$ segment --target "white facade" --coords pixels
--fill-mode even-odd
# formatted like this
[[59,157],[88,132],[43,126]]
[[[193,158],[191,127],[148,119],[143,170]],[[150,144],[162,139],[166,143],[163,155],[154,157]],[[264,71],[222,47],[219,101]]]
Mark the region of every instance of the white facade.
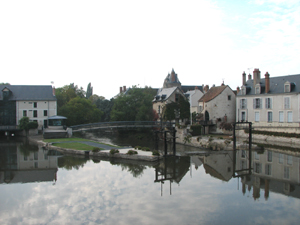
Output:
[[201,97],[203,96],[203,92],[202,92],[198,89],[194,89],[196,90],[188,91],[186,93],[188,96],[188,100],[191,106],[191,113],[196,112],[196,113],[200,113],[200,109],[199,104],[198,102]]
[[47,119],[52,116],[57,115],[57,102],[55,101],[17,101],[16,104],[17,110],[16,119],[19,126],[19,120],[24,116],[25,116],[29,117],[30,121],[36,121],[38,124],[38,129],[42,129],[41,128],[46,126],[47,124]]
[[199,104],[201,111],[205,116],[205,112],[207,112],[209,116],[208,120],[212,120],[215,124],[220,118],[223,122],[224,118],[224,117],[228,117],[226,122],[234,122],[236,117],[235,109],[236,107],[236,97],[234,93],[229,86],[225,86],[227,87],[219,94],[213,98],[206,102],[204,99],[204,101],[200,100]]

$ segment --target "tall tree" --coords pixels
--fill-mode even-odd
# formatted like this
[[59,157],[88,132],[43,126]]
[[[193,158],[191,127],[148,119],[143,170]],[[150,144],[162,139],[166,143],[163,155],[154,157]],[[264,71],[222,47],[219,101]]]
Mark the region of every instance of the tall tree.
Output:
[[[163,110],[163,116],[164,120],[169,120],[169,121],[177,119],[188,119],[190,116],[190,106],[189,102],[181,96],[180,95],[178,102],[173,102],[166,104],[166,105]],[[179,113],[178,118],[176,118],[176,111]]]
[[152,100],[156,92],[151,87],[139,88],[134,86],[125,94],[119,95],[114,101],[113,107],[111,113],[111,120],[114,121],[152,121],[153,119]]
[[100,122],[103,113],[101,110],[97,109],[96,105],[92,104],[91,101],[84,98],[81,98],[77,96],[77,97],[72,99],[65,105],[61,107],[60,111],[60,115],[66,116],[68,118],[67,121],[67,125],[69,126],[74,125],[85,124],[89,123]]
[[88,99],[93,95],[93,87],[91,86],[91,82],[90,82],[87,87],[86,96],[87,100]]
[[73,83],[69,84],[71,85],[66,85],[61,88],[57,88],[55,91],[55,93],[57,100],[58,114],[60,114],[59,112],[61,107],[68,103],[71,99],[78,97],[83,98],[85,97],[85,92],[81,86],[81,88],[77,88],[79,87]]

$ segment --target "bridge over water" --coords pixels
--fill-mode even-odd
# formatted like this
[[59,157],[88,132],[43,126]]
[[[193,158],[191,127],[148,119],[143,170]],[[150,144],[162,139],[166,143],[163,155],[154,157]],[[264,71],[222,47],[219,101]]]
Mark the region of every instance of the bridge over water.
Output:
[[121,129],[119,128],[126,129],[147,128],[158,128],[162,127],[162,128],[166,127],[170,128],[172,127],[174,123],[169,122],[151,121],[116,121],[112,122],[102,122],[96,123],[86,124],[71,126],[69,127],[72,128],[72,132],[77,132],[90,130],[103,129]]

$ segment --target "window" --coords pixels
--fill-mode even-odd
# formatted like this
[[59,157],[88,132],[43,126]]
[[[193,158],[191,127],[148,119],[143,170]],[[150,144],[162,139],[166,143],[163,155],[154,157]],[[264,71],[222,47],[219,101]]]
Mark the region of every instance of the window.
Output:
[[255,89],[255,94],[260,94],[260,86],[256,86]]
[[272,165],[270,164],[266,164],[265,167],[265,174],[267,175],[271,175]]
[[280,111],[279,114],[279,122],[284,122],[284,115],[283,111]]
[[268,122],[272,122],[272,112],[268,112]]
[[259,163],[254,163],[254,172],[257,173],[261,173],[261,164]]
[[37,108],[37,102],[34,102],[33,105],[34,108]]
[[283,154],[279,153],[279,163],[282,164],[283,164],[284,156]]
[[228,100],[231,100],[231,95],[228,95]]
[[255,160],[259,160],[259,155],[256,151],[254,155],[255,156]]
[[23,117],[27,117],[27,110],[23,110]]
[[34,110],[33,113],[33,117],[37,117],[37,110]]
[[38,152],[34,152],[34,160],[38,160]]
[[44,110],[44,116],[48,116],[47,110]]
[[265,101],[265,108],[268,109],[272,109],[272,99],[270,98],[266,98]]
[[256,109],[261,109],[262,107],[262,103],[260,98],[257,98],[253,99],[253,108]]
[[243,112],[241,112],[241,121],[246,121],[246,114],[243,110]]
[[259,112],[255,112],[255,122],[259,122],[260,117],[259,116]]
[[272,162],[272,151],[268,151],[267,156],[267,160],[268,162]]
[[242,154],[241,157],[244,158],[246,157],[246,151],[244,150],[242,150]]
[[38,162],[34,162],[34,168],[38,168]]
[[242,95],[246,95],[246,87],[243,86],[241,89]]
[[287,158],[287,163],[288,165],[292,165],[293,157],[290,155],[288,155]]
[[284,92],[290,92],[290,84],[288,83],[289,84],[285,84],[284,87]]
[[290,109],[290,97],[284,97],[284,109]]
[[293,122],[293,113],[294,112],[291,111],[287,112],[287,122]]
[[247,107],[247,99],[241,99],[240,102],[240,108],[242,109],[246,109]]
[[289,179],[289,167],[285,166],[284,167],[284,177],[285,179]]
[[179,94],[176,94],[175,97],[175,102],[178,102],[179,100]]

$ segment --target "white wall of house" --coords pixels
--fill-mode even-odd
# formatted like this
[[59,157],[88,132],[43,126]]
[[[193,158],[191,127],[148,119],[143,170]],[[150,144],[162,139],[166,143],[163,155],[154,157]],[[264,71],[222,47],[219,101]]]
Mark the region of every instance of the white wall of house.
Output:
[[223,92],[208,102],[202,103],[204,102],[199,102],[199,106],[201,107],[202,106],[203,108],[202,112],[204,115],[205,111],[208,111],[210,120],[213,120],[213,123],[216,123],[216,120],[219,118],[223,119],[226,114],[227,118],[227,122],[234,122],[236,117],[236,97],[233,91],[228,87],[226,87]]
[[[236,101],[237,106],[236,113],[237,116],[236,121],[241,121],[244,113],[245,116],[245,120],[253,123],[254,126],[280,126],[284,124],[288,126],[292,123],[299,123],[300,119],[299,118],[299,94],[286,93],[286,94],[271,95],[271,94],[256,95],[246,96],[237,96]],[[258,101],[261,103],[259,107]],[[269,104],[265,102],[269,102]]]
[[[186,93],[190,95],[188,100],[191,105],[191,112],[194,112],[199,113],[200,111],[199,102],[198,104],[199,99],[203,96],[203,92],[202,92],[198,89],[194,89],[196,90],[189,91]],[[190,99],[191,96],[191,101]]]
[[17,106],[17,111],[16,116],[17,124],[19,124],[19,120],[24,116],[28,116],[31,121],[37,121],[39,126],[38,129],[41,129],[44,124],[44,120],[46,120],[51,116],[57,115],[57,102],[55,101],[49,101],[45,100],[47,101],[17,101],[16,108]]

